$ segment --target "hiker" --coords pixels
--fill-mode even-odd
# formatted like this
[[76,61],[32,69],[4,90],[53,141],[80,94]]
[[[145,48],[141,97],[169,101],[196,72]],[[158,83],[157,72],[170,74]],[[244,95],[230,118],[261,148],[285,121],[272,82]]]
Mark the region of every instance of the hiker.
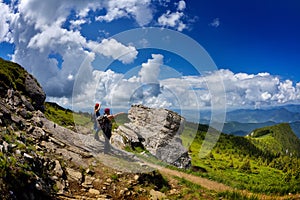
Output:
[[99,136],[98,134],[100,130],[99,124],[98,123],[97,118],[100,117],[100,111],[101,105],[98,103],[96,103],[94,107],[94,116],[93,114],[94,118],[94,130],[96,130],[95,137],[96,140],[99,140]]
[[98,119],[101,128],[104,134],[105,140],[104,153],[108,153],[110,150],[111,149],[110,144],[109,142],[112,134],[112,122],[114,118],[121,114],[123,114],[123,112],[118,113],[113,115],[111,113],[110,115],[110,110],[109,108],[105,108],[104,111],[104,115],[99,118]]

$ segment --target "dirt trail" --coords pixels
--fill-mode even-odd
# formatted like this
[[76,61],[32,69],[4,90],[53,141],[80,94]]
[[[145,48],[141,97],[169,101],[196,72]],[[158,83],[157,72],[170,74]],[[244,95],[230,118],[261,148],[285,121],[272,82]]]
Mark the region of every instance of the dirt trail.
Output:
[[252,195],[256,196],[261,200],[285,200],[289,199],[298,200],[300,199],[300,194],[294,195],[280,196],[270,196],[262,194],[254,194],[246,190],[238,190],[231,187],[218,182],[214,181],[208,179],[193,175],[178,171],[170,169],[160,166],[147,163],[150,167],[155,168],[159,170],[161,174],[167,177],[174,176],[185,179],[191,182],[199,185],[209,190],[216,191],[216,192],[229,191],[237,191],[249,197]]
[[163,175],[168,175],[175,176],[186,179],[187,180],[191,182],[199,185],[207,189],[217,191],[217,192],[229,190],[234,190],[230,187],[225,185],[224,184],[209,180],[208,179],[197,176],[174,170],[159,166],[153,165],[154,166],[149,165],[152,167],[153,167],[157,168]]

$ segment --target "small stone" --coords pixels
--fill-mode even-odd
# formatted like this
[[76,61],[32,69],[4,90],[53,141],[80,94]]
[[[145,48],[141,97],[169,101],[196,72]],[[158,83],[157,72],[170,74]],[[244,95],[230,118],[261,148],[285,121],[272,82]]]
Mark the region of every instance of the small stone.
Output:
[[66,170],[68,174],[68,178],[71,179],[78,181],[76,182],[81,182],[83,177],[81,172],[75,170],[71,168],[66,168]]
[[58,194],[63,194],[64,188],[65,188],[63,183],[59,182],[61,181],[56,181],[56,186],[58,189]]
[[120,190],[119,193],[120,196],[123,196],[125,192],[124,190]]
[[85,179],[85,183],[90,184],[92,184],[95,179],[95,178],[90,176],[86,176]]
[[157,191],[156,191],[152,189],[150,190],[151,200],[161,200],[166,198],[166,196],[164,193]]
[[46,147],[46,141],[41,141],[41,143],[39,145],[42,147]]
[[2,141],[4,142],[2,143],[4,152],[7,152],[8,148],[8,143],[6,141]]
[[90,188],[88,192],[95,195],[99,195],[100,193],[100,191],[92,188]]
[[58,177],[54,175],[54,176],[51,177],[51,180],[58,180]]
[[30,155],[26,153],[24,153],[23,156],[28,159],[32,159],[34,158]]
[[139,175],[135,175],[134,177],[134,181],[135,179],[136,181],[139,179]]
[[63,175],[63,171],[59,161],[57,160],[55,160],[55,166],[54,170],[57,175],[62,176]]

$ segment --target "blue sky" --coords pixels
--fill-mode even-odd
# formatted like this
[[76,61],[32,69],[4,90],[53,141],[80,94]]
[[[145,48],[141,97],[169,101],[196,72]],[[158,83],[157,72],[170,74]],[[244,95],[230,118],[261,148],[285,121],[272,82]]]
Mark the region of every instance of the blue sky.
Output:
[[[17,62],[35,76],[46,92],[48,101],[54,101],[66,107],[85,109],[97,101],[112,107],[127,107],[133,103],[141,103],[154,107],[201,109],[214,107],[223,108],[252,108],[300,103],[300,78],[299,74],[300,30],[300,2],[295,0],[277,1],[262,0],[229,1],[217,0],[145,0],[75,1],[40,1],[36,0],[22,1],[0,1],[0,57]],[[149,27],[156,27],[155,32]]]
[[[226,1],[209,0],[205,1],[191,1],[197,5],[191,5],[191,12],[196,13],[199,18],[198,22],[191,34],[191,36],[201,43],[210,54],[219,67],[224,68],[228,68],[236,72],[256,73],[265,71],[298,81],[300,80],[299,71],[300,36],[299,22],[300,16],[299,12],[300,6],[300,2],[295,0],[279,1],[253,0],[255,1],[240,1],[232,0]],[[216,28],[206,26],[207,23],[218,17],[220,25]]]

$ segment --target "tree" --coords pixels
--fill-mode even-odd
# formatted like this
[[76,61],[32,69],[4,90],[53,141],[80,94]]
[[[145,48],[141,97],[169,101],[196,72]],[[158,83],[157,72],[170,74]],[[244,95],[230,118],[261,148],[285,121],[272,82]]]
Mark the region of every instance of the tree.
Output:
[[251,167],[250,160],[248,159],[240,166],[240,170],[246,172],[251,172]]

